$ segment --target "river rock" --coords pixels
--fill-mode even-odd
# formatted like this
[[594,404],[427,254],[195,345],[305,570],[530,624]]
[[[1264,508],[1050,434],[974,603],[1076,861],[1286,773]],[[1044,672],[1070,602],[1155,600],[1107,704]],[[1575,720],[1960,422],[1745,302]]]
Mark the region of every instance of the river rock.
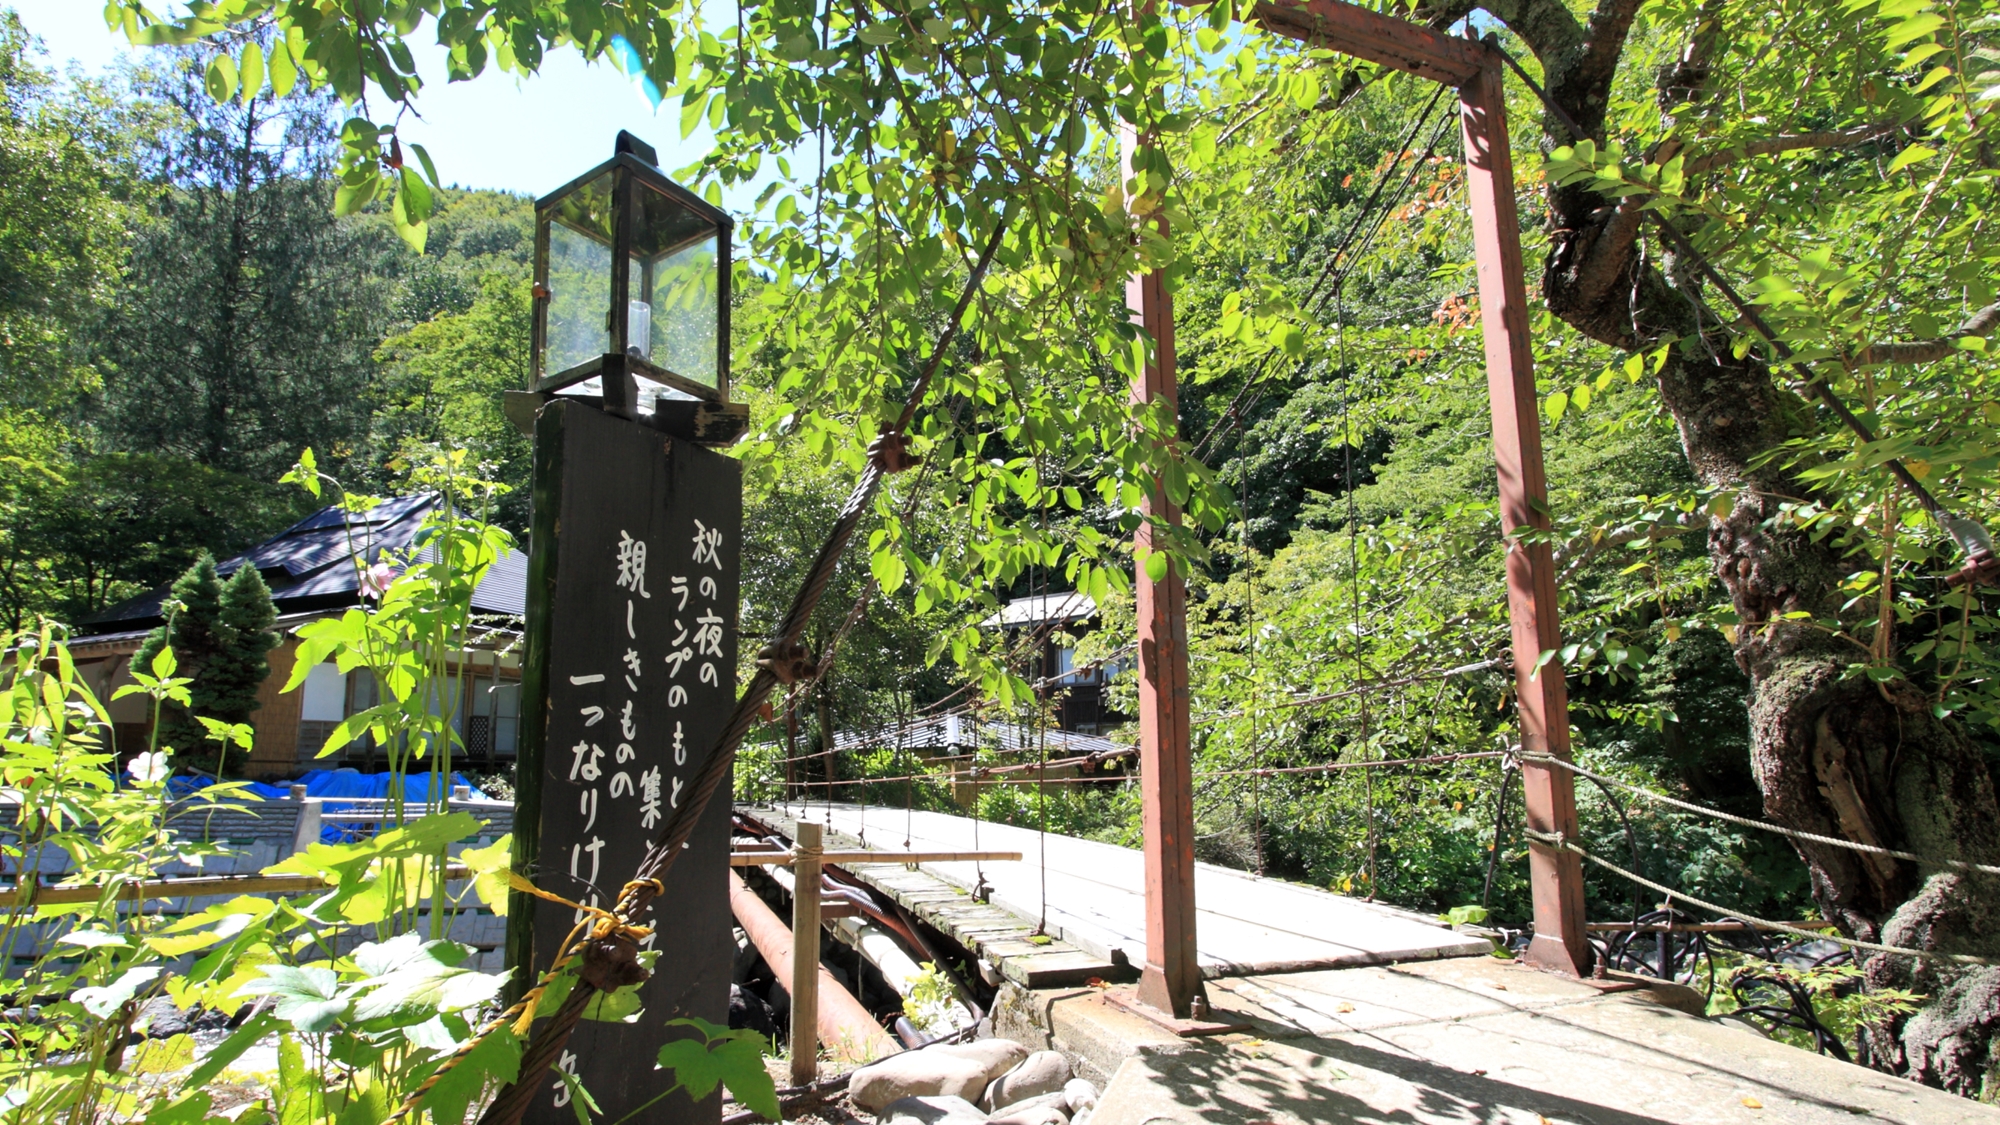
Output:
[[982,1062],[989,1068],[989,1080],[1004,1074],[1031,1056],[1028,1048],[1012,1040],[997,1038],[981,1038],[970,1042],[957,1044],[941,1044],[924,1049]]
[[989,1125],[1067,1125],[1069,1117],[1066,1101],[1062,1092],[1043,1095],[1012,1103],[995,1111],[989,1120]]
[[145,1024],[145,1034],[152,1038],[167,1038],[188,1032],[191,1028],[190,1017],[175,1006],[172,1000],[165,996],[154,996],[143,1005],[134,1021],[135,1025]]
[[940,1044],[896,1055],[855,1071],[848,1087],[851,1098],[860,1106],[879,1115],[885,1107],[904,1098],[955,1097],[969,1101],[979,1097],[996,1076],[1001,1075],[1028,1056],[1026,1048],[1009,1040],[992,1039],[963,1044]]
[[1073,1115],[1083,1112],[1094,1107],[1100,1094],[1095,1086],[1085,1079],[1073,1078],[1063,1087],[1063,1097],[1068,1110]]
[[885,1105],[877,1116],[881,1125],[984,1125],[988,1120],[987,1115],[960,1096],[905,1096]]
[[761,997],[733,982],[730,987],[730,997],[728,1025],[732,1030],[745,1029],[754,1030],[768,1039],[777,1035],[777,1027],[774,1013]]
[[992,1112],[996,1107],[1009,1105],[1043,1095],[1062,1092],[1074,1074],[1066,1057],[1060,1051],[1035,1051],[993,1082],[986,1090],[979,1103],[982,1109]]

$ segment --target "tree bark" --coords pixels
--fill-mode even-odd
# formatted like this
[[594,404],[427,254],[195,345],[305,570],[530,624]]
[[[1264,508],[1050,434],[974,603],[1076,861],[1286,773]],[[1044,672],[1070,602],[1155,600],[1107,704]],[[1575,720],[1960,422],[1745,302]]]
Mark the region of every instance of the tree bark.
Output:
[[[1710,559],[1741,620],[1734,638],[1736,658],[1751,680],[1752,763],[1768,819],[1796,829],[1938,857],[1985,863],[2000,861],[2000,806],[1988,768],[1960,722],[1934,717],[1927,698],[1904,680],[1885,686],[1845,671],[1868,656],[1863,646],[1782,615],[1802,610],[1822,620],[1840,616],[1840,578],[1860,566],[1825,537],[1818,541],[1786,524],[1780,506],[1813,490],[1785,469],[1757,458],[1815,425],[1810,407],[1755,358],[1734,359],[1728,322],[1707,306],[1696,279],[1665,249],[1644,255],[1638,211],[1578,186],[1550,186],[1544,295],[1553,313],[1594,340],[1636,352],[1677,337],[1657,381],[1692,468],[1705,484],[1736,496],[1734,508],[1709,520]],[[1828,846],[1800,845],[1820,907],[1850,937],[1929,950],[2000,957],[2000,879],[1948,873]],[[1866,1030],[1866,1056],[1874,1065],[1966,1096],[1979,1096],[2000,1083],[2000,970],[1877,954],[1864,961],[1869,986],[1911,988],[1927,997],[1919,1012]],[[1554,0],[1489,0],[1481,5],[1523,38],[1541,61],[1549,96],[1600,143],[1611,87],[1636,5],[1632,0],[1603,0],[1585,26]],[[1660,103],[1668,112],[1705,96],[1718,19],[1657,75]],[[1466,0],[1419,10],[1434,26],[1448,26],[1475,6]],[[1553,143],[1568,143],[1567,130],[1552,119],[1545,124]]]

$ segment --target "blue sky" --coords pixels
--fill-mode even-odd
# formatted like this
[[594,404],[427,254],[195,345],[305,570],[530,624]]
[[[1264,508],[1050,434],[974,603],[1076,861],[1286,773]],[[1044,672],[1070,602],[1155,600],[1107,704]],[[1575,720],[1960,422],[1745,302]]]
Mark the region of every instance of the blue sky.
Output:
[[[541,195],[611,156],[613,138],[620,129],[628,130],[658,148],[662,167],[670,171],[689,164],[705,152],[710,140],[705,128],[684,141],[679,136],[678,101],[668,100],[656,114],[635,87],[609,62],[588,66],[574,49],[564,49],[547,58],[540,74],[524,82],[490,69],[471,83],[445,83],[441,52],[433,48],[416,52],[425,85],[416,102],[423,121],[406,122],[399,133],[408,141],[424,144],[447,183]],[[28,30],[40,38],[58,69],[72,61],[89,73],[100,73],[124,55],[142,53],[104,25],[100,0],[13,0]],[[725,201],[739,213],[747,210],[759,187],[729,191]],[[414,39],[429,42],[422,30]]]

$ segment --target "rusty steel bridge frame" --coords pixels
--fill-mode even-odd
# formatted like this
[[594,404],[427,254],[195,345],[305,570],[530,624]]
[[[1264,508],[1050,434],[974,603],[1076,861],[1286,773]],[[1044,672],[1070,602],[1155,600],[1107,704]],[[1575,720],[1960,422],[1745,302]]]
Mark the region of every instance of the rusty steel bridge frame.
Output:
[[[1569,772],[1536,762],[1535,755],[1570,758],[1566,686],[1560,661],[1537,667],[1542,654],[1558,647],[1559,626],[1552,552],[1544,537],[1520,538],[1516,532],[1550,530],[1500,53],[1496,48],[1334,0],[1255,4],[1247,17],[1275,33],[1454,87],[1459,94],[1502,522],[1507,541],[1506,570],[1528,829],[1572,838],[1577,832],[1573,780]],[[1174,1023],[1200,1016],[1202,985],[1197,958],[1187,640],[1183,578],[1174,567],[1156,582],[1140,564],[1136,570],[1147,949],[1136,1001]],[[1572,976],[1587,976],[1593,956],[1586,939],[1583,883],[1579,857],[1542,843],[1530,842],[1534,935],[1525,959],[1538,967]],[[1133,382],[1132,397],[1140,404],[1162,400],[1177,411],[1172,301],[1161,275],[1141,272],[1128,280],[1127,305],[1154,342],[1154,359]],[[1144,502],[1143,514],[1172,522],[1181,514],[1157,487]],[[1132,154],[1149,140],[1128,128],[1124,138],[1125,176],[1130,179]],[[1142,558],[1151,541],[1151,522],[1143,522],[1134,536]]]

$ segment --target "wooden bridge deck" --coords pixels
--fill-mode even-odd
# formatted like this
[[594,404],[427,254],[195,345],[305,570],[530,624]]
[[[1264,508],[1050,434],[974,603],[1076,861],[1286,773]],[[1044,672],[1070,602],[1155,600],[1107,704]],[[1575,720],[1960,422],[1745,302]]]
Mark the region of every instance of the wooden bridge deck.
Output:
[[[818,804],[747,808],[751,814],[790,825],[802,814],[827,826],[830,833],[875,848],[938,851],[1020,851],[1022,862],[923,864],[922,871],[968,891],[977,883],[982,869],[991,892],[990,903],[1033,925],[1046,914],[1046,934],[1115,965],[1142,965],[1145,948],[1143,857],[1139,850],[938,813]],[[1426,916],[1209,864],[1197,864],[1197,955],[1208,978],[1347,967],[1486,954],[1493,948],[1488,941],[1453,932]],[[890,891],[904,867],[849,866],[852,873]]]

